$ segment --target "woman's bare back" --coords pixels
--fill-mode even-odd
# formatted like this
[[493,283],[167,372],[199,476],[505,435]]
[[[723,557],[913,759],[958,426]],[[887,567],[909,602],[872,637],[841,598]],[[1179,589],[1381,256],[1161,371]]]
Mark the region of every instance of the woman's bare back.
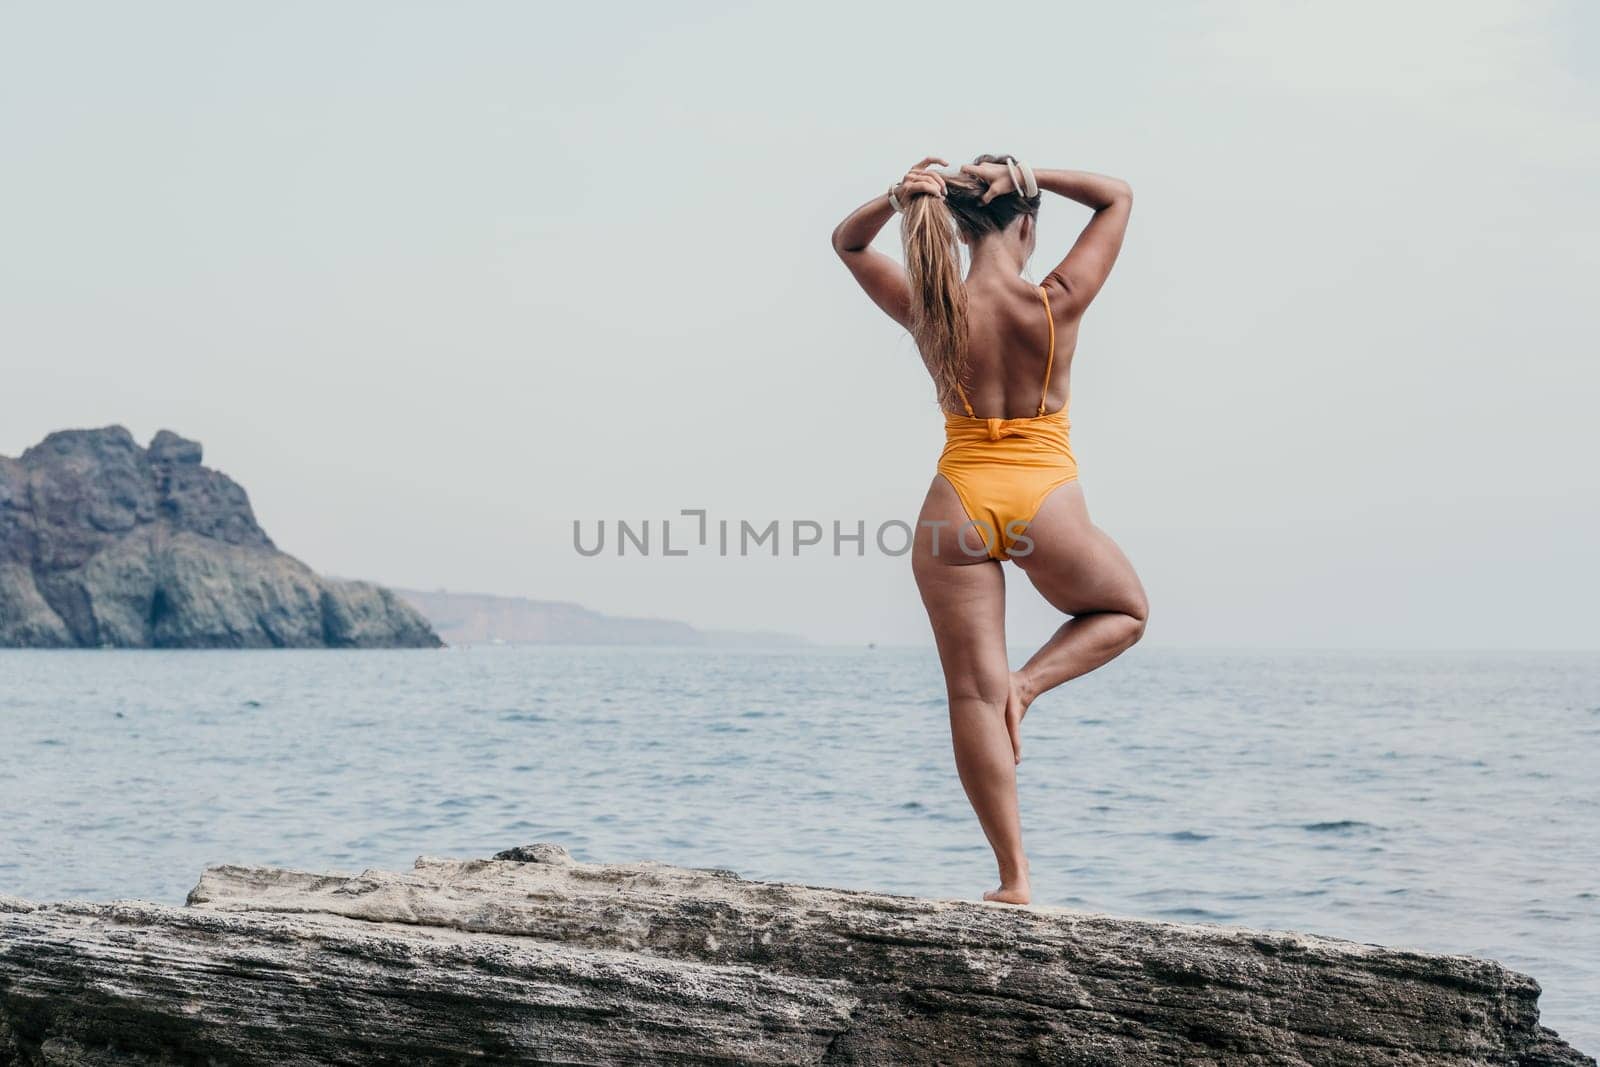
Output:
[[[969,325],[967,395],[975,413],[981,417],[1017,418],[1038,414],[1041,385],[1050,348],[1050,328],[1037,287],[1016,276],[969,278],[966,285]],[[1064,407],[1070,395],[1070,371],[1078,335],[1079,315],[1064,316],[1060,308],[1069,305],[1066,295],[1051,278],[1044,281],[1055,322],[1055,357],[1044,407],[1052,412]]]

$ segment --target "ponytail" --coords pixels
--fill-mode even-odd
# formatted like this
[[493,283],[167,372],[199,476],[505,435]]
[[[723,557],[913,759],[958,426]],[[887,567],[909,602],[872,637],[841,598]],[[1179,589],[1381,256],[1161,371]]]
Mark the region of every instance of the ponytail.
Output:
[[934,379],[941,407],[947,407],[963,381],[966,368],[968,329],[968,305],[959,265],[959,250],[955,218],[944,199],[931,195],[915,196],[905,207],[902,229],[906,267],[911,291],[910,330]]

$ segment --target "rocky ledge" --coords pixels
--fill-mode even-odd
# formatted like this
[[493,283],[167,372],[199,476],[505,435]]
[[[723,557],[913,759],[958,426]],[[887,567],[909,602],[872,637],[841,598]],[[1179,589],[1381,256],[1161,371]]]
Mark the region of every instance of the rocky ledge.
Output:
[[184,908],[136,902],[36,904],[0,897],[0,1065],[432,1063],[689,1064],[1438,1065],[1595,1065],[1538,1024],[1538,984],[1489,960],[1415,953],[1297,934],[1130,920],[1057,909],[1020,908],[745,881],[729,871],[576,863],[560,847],[533,844],[484,860],[419,859],[408,873],[369,870],[355,877],[231,865],[207,869]]
[[422,615],[390,591],[368,583],[331,581],[276,548],[257,522],[244,489],[223,474],[202,465],[202,445],[164,430],[142,449],[124,427],[116,427],[55,432],[16,459],[0,457],[0,647],[262,648],[283,647],[437,647],[441,642]]

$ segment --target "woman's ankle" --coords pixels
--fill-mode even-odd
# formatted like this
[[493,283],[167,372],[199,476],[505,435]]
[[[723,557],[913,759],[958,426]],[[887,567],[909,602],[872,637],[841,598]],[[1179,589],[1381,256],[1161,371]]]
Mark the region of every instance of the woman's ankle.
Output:
[[1025,708],[1031,704],[1041,692],[1038,683],[1025,665],[1012,673],[1018,696],[1022,701]]
[[1029,865],[1025,858],[1019,863],[999,863],[998,868],[1001,885],[1009,885],[1026,884],[1029,880]]

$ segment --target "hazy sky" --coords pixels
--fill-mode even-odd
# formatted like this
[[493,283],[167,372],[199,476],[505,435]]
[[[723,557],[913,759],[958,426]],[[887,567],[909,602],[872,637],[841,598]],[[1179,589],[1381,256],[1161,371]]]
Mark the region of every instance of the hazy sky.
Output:
[[[580,558],[572,548],[572,520],[659,519],[696,506],[734,522],[914,519],[943,440],[940,418],[911,342],[861,295],[827,245],[833,224],[927,152],[958,160],[986,151],[1126,177],[1136,194],[1123,260],[1083,327],[1074,381],[1074,438],[1093,515],[1131,554],[1152,596],[1152,643],[1517,648],[1600,646],[1597,295],[1600,291],[1600,5],[1583,2],[1049,4],[983,14],[974,4],[588,5],[483,2],[49,3],[0,4],[0,454],[14,455],[53,429],[123,423],[143,441],[163,426],[204,441],[208,463],[241,480],[276,542],[322,571],[401,584],[574,600],[607,611],[800,632],[818,640],[924,642],[928,634],[905,556],[784,557]],[[1052,197],[1043,209],[1036,279],[1071,241],[1086,212]],[[1056,620],[1012,569],[1012,642],[1038,642]]]

